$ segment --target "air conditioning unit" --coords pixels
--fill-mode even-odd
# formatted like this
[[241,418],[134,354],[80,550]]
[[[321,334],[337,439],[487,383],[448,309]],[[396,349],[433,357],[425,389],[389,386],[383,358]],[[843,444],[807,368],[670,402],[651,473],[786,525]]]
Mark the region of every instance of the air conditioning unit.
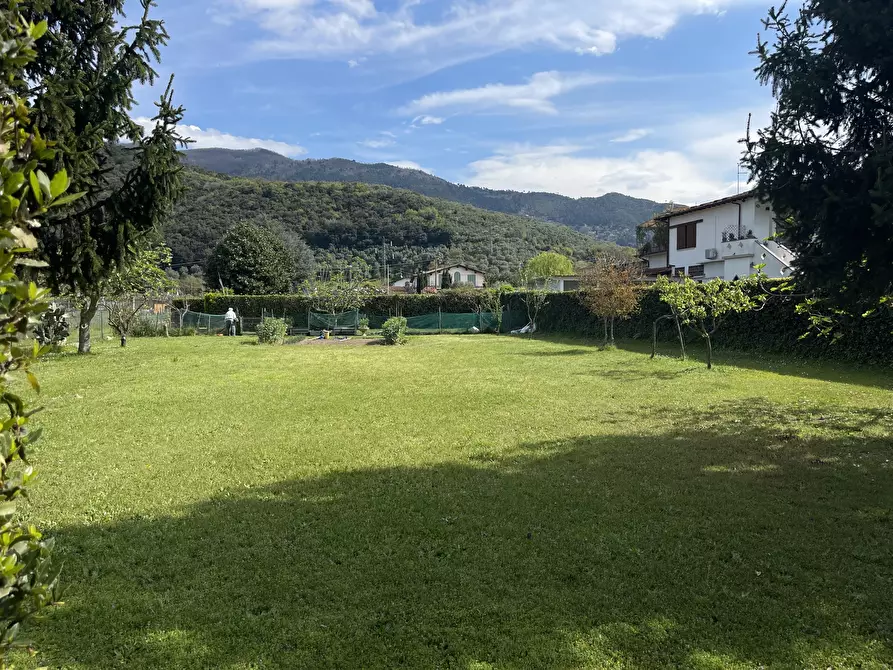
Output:
[[717,259],[719,254],[717,249],[714,248],[710,249],[706,249],[705,254],[706,259],[711,260]]

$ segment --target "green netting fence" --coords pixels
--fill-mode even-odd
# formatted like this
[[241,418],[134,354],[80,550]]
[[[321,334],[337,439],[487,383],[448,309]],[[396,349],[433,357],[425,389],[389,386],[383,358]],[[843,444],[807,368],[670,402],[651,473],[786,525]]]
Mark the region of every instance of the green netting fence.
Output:
[[[357,309],[345,312],[334,314],[309,311],[295,314],[282,314],[266,313],[265,317],[283,318],[293,333],[312,332],[326,330],[349,332],[356,331],[362,319],[368,319],[370,329],[378,330],[393,315],[383,314],[366,314]],[[407,317],[408,332],[416,334],[451,333],[469,333],[476,329],[481,332],[495,332],[497,325],[496,315],[490,312],[449,313],[438,312]],[[199,334],[216,335],[225,331],[224,316],[189,311],[182,316],[182,328],[195,328]],[[501,333],[522,327],[527,324],[527,315],[521,312],[506,310],[503,314]],[[263,317],[240,317],[240,332],[254,332]]]
[[180,316],[180,328],[194,328],[197,333],[204,334],[214,335],[225,332],[225,322],[224,315],[218,315],[187,311]]

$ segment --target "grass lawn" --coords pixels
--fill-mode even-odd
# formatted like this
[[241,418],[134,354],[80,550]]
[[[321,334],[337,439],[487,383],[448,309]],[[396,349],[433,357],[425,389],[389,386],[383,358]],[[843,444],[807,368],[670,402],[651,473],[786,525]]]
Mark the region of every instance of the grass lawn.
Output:
[[45,435],[34,458],[42,474],[29,514],[56,535],[68,590],[65,604],[27,631],[40,652],[18,668],[398,668],[890,668],[893,662],[893,374],[719,356],[720,367],[709,373],[700,362],[648,357],[634,347],[606,353],[582,343],[483,336],[414,338],[407,347],[253,347],[237,337],[133,340],[125,351],[104,343],[93,357],[63,356],[41,364]]

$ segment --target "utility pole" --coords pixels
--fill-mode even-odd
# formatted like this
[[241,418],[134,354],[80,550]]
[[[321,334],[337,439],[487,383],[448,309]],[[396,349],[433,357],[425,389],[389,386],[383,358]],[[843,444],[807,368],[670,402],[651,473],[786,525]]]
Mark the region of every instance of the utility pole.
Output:
[[383,240],[383,265],[385,272],[386,294],[389,295],[390,293],[390,288],[389,271],[387,253],[387,242]]

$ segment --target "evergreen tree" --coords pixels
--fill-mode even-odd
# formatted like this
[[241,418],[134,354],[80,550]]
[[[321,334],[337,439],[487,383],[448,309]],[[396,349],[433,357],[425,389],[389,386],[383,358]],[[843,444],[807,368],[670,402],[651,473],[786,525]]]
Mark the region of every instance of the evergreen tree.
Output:
[[[49,263],[48,277],[54,291],[71,293],[82,306],[78,352],[90,352],[90,322],[97,309],[105,281],[137,254],[142,242],[163,222],[182,192],[178,148],[186,142],[175,130],[184,111],[172,103],[171,82],[159,101],[153,129],[147,134],[131,117],[134,83],[153,84],[157,75],[153,68],[168,37],[162,21],[150,18],[153,0],[141,0],[142,13],[137,25],[127,26],[122,0],[32,0],[25,13],[32,22],[47,21],[48,32],[37,48],[37,58],[25,68],[37,129],[57,140],[58,153],[55,168],[67,167],[73,192],[85,192],[85,197],[53,213],[39,233],[42,254]],[[109,146],[122,139],[132,143],[132,160],[123,176],[113,171]]]
[[445,268],[442,274],[441,279],[441,289],[450,289],[452,286],[452,276],[450,275],[449,268]]
[[217,245],[209,261],[206,275],[211,285],[218,284],[239,294],[258,295],[288,292],[295,277],[294,256],[281,238],[266,228],[250,222],[242,222],[231,229]]
[[802,289],[857,314],[893,293],[893,104],[890,93],[893,88],[893,17],[888,0],[807,0],[792,13],[773,7],[764,23],[771,37],[758,43],[758,79],[771,86],[778,104],[769,126],[748,139],[747,164],[757,179],[759,194],[772,203],[785,241],[798,254],[795,275]]

